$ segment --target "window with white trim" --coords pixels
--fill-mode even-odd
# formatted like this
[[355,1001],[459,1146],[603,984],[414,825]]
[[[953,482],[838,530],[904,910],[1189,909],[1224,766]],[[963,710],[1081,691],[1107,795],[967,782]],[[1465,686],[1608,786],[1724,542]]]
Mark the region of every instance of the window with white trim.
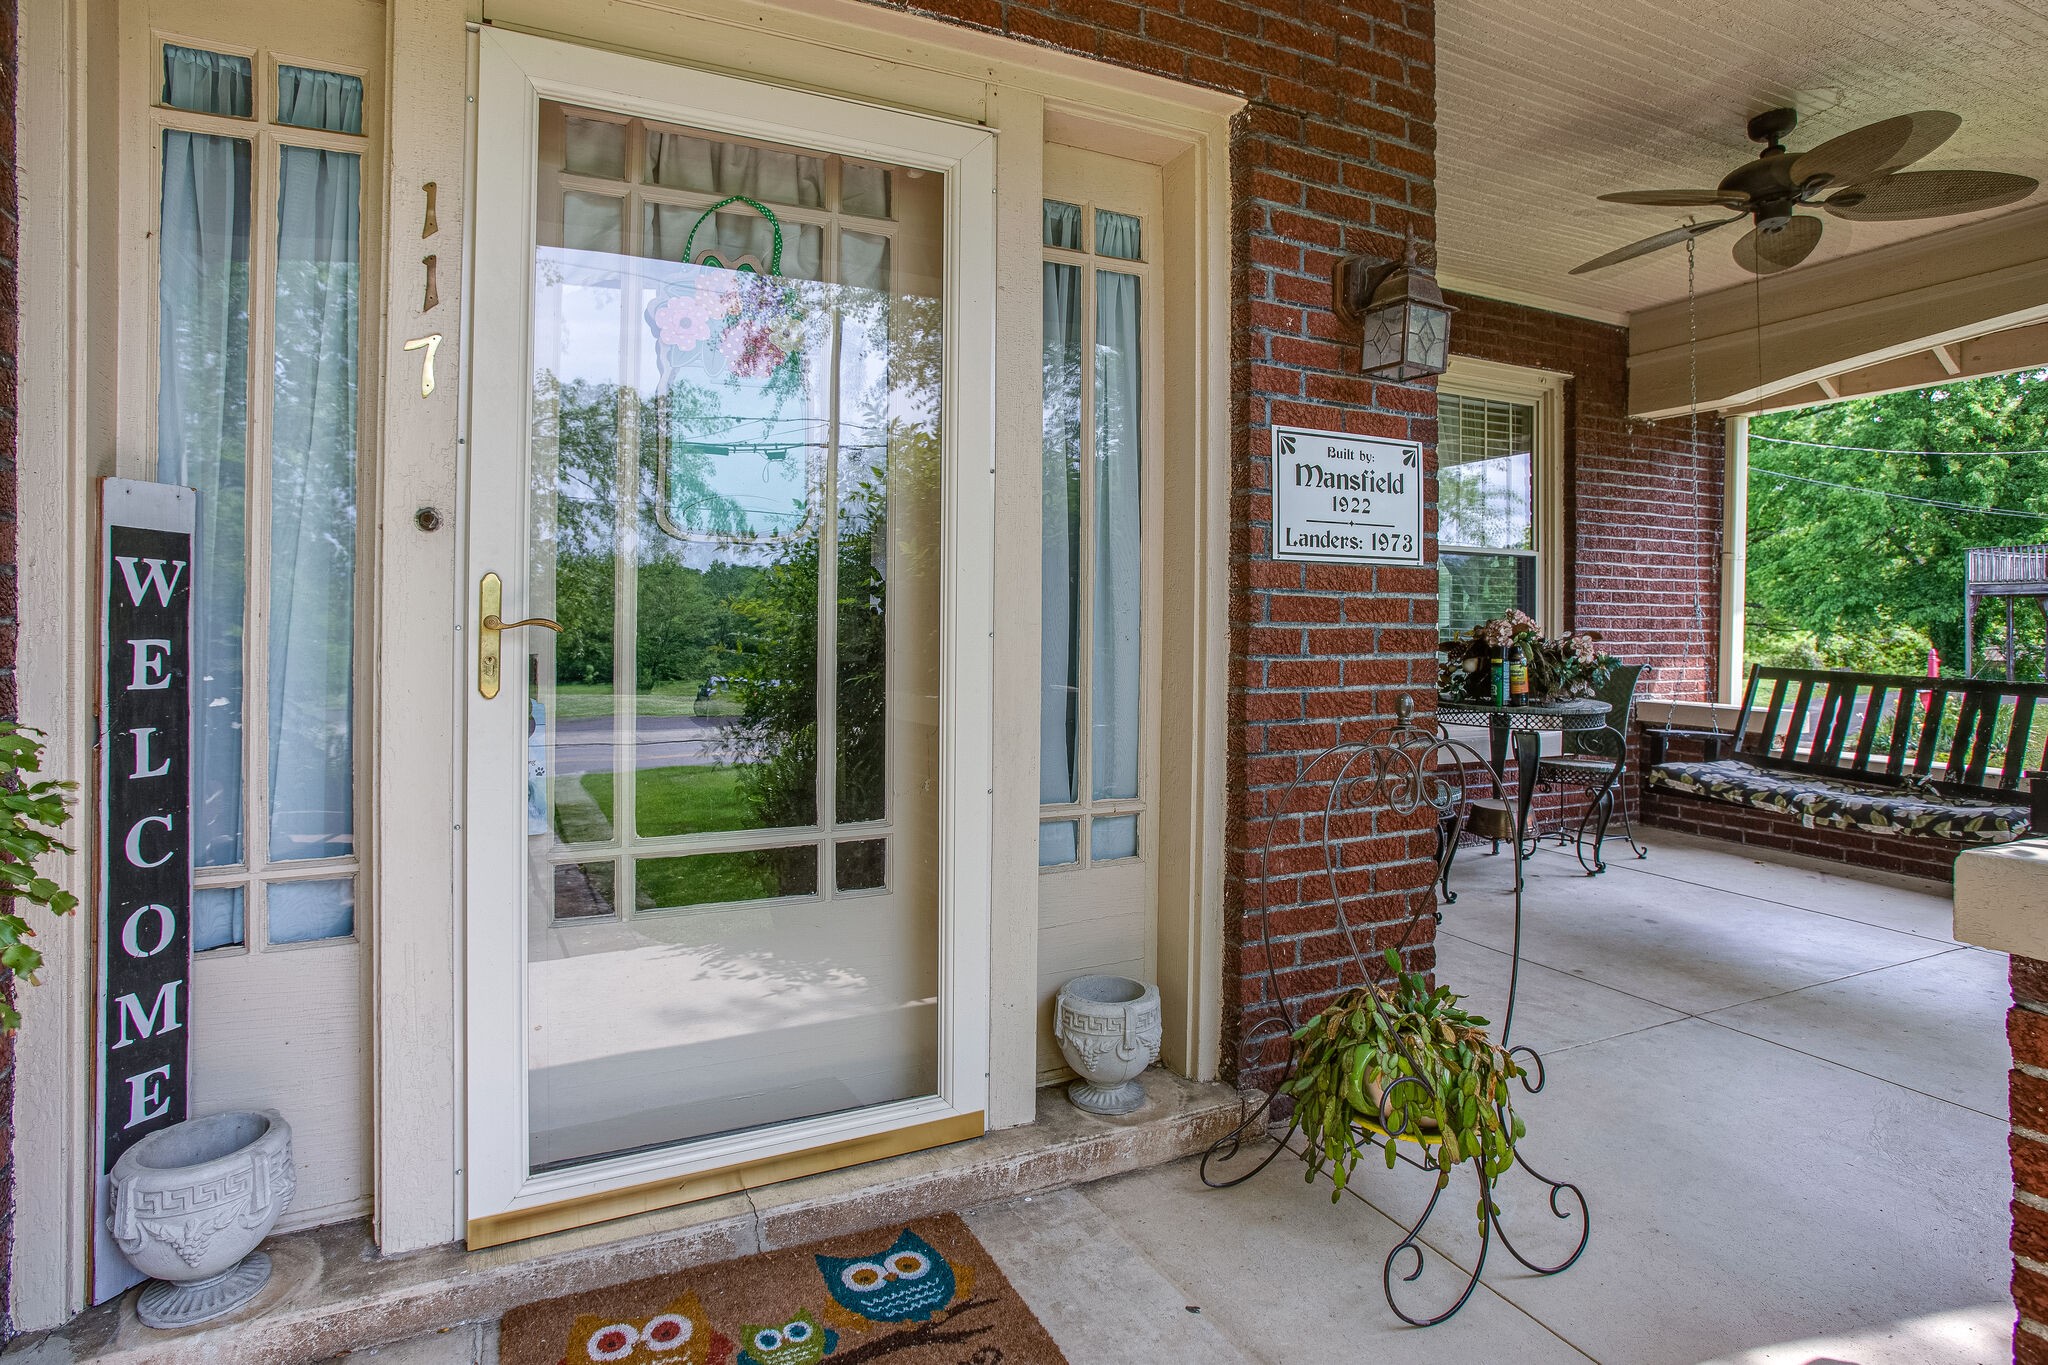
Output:
[[1145,625],[1146,333],[1147,245],[1142,217],[1093,205],[1047,199],[1043,205],[1043,458],[1040,867],[1051,868],[1134,859],[1141,855],[1147,696]]
[[153,127],[158,151],[155,478],[200,492],[194,587],[193,949],[305,944],[353,937],[358,872],[355,685],[362,210],[366,152],[363,74],[301,64],[260,49],[202,48],[159,39]]
[[1438,401],[1439,629],[1448,638],[1516,608],[1539,620],[1548,630],[1563,624],[1549,619],[1562,605],[1553,560],[1560,491],[1553,457],[1557,376],[1493,365],[1480,368],[1460,358],[1441,382]]

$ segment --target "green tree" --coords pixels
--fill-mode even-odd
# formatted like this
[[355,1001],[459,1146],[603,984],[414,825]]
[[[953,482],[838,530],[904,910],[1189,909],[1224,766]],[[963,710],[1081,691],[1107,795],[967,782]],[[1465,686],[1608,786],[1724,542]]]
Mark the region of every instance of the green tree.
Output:
[[[1924,668],[1929,645],[1940,650],[1945,671],[1960,672],[1963,658],[1963,590],[1968,548],[2048,541],[2048,455],[2009,452],[2048,450],[2048,372],[2031,370],[1753,418],[1750,445],[1746,653],[1751,661],[1917,672]],[[2021,615],[2020,673],[2041,678],[2041,617],[2030,609]],[[2003,613],[1979,613],[1979,645],[2003,643]],[[2040,513],[2038,518],[1959,510],[1929,502]]]

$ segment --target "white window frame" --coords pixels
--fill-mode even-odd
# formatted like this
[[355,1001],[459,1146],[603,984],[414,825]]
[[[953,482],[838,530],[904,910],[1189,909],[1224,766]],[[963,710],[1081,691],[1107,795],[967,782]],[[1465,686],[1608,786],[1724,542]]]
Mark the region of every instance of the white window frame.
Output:
[[1439,395],[1522,404],[1535,409],[1532,461],[1532,549],[1514,552],[1496,547],[1467,547],[1439,538],[1438,555],[1466,553],[1511,554],[1535,560],[1535,617],[1548,634],[1558,634],[1569,628],[1563,552],[1565,541],[1563,387],[1568,375],[1531,367],[1516,366],[1464,356],[1453,356],[1438,386]]
[[[378,186],[383,172],[372,121],[378,114],[376,76],[359,66],[272,49],[154,29],[149,35],[148,140],[151,178],[148,204],[150,281],[160,278],[163,135],[171,130],[243,140],[251,144],[244,496],[244,550],[241,760],[242,858],[237,864],[193,868],[193,892],[239,888],[243,894],[241,939],[194,955],[202,960],[261,952],[298,952],[361,941],[367,923],[370,817],[366,756],[370,745],[372,692],[365,663],[372,645],[365,604],[373,598],[364,510],[372,505],[376,316],[382,289]],[[272,382],[280,161],[285,146],[355,153],[360,166],[357,374],[356,542],[354,548],[351,747],[352,852],[346,856],[279,861],[270,852],[269,767],[269,599]],[[163,52],[168,45],[249,58],[251,65],[251,114],[242,117],[173,109],[162,100]],[[364,81],[363,133],[347,134],[283,124],[277,117],[279,68],[286,66],[338,73]],[[352,929],[350,934],[277,945],[268,940],[268,889],[279,882],[351,881]],[[147,402],[139,422],[145,477],[156,478],[160,293],[152,286],[147,296]]]
[[[1161,335],[1162,301],[1154,264],[1163,234],[1162,213],[1140,213],[1096,201],[1091,193],[1069,199],[1048,185],[1042,200],[1077,205],[1082,211],[1082,246],[1078,250],[1041,245],[1041,263],[1073,266],[1081,270],[1081,514],[1077,544],[1078,608],[1075,629],[1082,658],[1077,673],[1079,697],[1076,732],[1076,800],[1041,804],[1040,827],[1071,821],[1077,830],[1074,861],[1040,866],[1041,875],[1083,873],[1091,866],[1149,861],[1156,832],[1160,643],[1160,539],[1164,455],[1161,410],[1166,398]],[[1095,355],[1097,276],[1103,270],[1139,279],[1143,408],[1140,413],[1141,679],[1138,724],[1138,793],[1132,797],[1093,796],[1094,600],[1096,501],[1089,472],[1095,453]],[[1137,217],[1141,225],[1141,259],[1129,260],[1099,254],[1097,250],[1097,210]],[[1136,854],[1097,860],[1092,853],[1092,820],[1134,814],[1139,828]]]

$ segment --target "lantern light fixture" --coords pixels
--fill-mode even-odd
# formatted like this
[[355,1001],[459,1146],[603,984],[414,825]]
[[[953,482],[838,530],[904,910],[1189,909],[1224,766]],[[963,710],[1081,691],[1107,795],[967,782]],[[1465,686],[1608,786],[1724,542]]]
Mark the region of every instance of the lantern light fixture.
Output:
[[1402,381],[1441,374],[1447,369],[1450,307],[1445,301],[1431,269],[1418,263],[1415,246],[1410,244],[1405,261],[1362,255],[1342,257],[1333,272],[1333,307],[1340,320],[1361,327],[1363,333],[1362,368],[1366,374]]

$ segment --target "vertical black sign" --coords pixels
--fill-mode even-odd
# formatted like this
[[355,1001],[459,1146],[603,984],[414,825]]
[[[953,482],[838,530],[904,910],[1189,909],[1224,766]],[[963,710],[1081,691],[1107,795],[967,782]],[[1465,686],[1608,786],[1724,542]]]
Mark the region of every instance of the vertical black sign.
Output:
[[[190,1004],[189,618],[193,583],[191,518],[195,495],[189,490],[111,480],[104,485],[103,634],[100,737],[102,898],[98,931],[101,983],[97,1046],[100,1078],[99,1223],[104,1227],[107,1179],[117,1159],[141,1138],[186,1117]],[[136,1277],[124,1262],[107,1263],[111,1251],[102,1237],[95,1277],[96,1301]]]

